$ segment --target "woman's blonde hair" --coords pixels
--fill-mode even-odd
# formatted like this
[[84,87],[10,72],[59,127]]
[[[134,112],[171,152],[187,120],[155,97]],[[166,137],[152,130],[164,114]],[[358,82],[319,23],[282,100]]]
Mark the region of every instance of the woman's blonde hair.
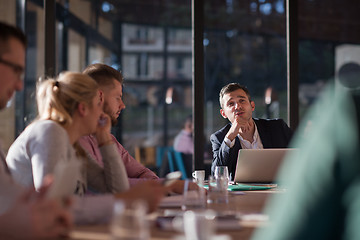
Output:
[[72,123],[72,117],[79,103],[84,102],[90,106],[93,98],[97,95],[98,85],[91,77],[81,73],[69,72],[64,72],[54,79],[48,79],[39,83],[37,91],[38,118],[44,120],[53,120],[64,126],[66,126]]

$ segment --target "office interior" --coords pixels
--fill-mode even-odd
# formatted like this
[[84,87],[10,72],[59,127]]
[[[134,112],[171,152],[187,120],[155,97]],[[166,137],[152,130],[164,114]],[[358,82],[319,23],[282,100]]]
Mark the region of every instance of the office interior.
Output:
[[[202,169],[207,160],[211,162],[210,135],[228,122],[219,113],[218,95],[221,87],[231,82],[238,82],[248,87],[256,104],[254,118],[283,118],[294,131],[326,84],[336,80],[337,71],[345,64],[352,63],[360,64],[360,6],[356,0],[294,0],[140,0],[0,0],[0,20],[16,25],[24,30],[28,38],[26,69],[23,91],[16,94],[5,111],[0,112],[0,138],[5,152],[14,140],[37,116],[35,99],[36,83],[39,78],[56,75],[63,71],[82,71],[87,65],[98,62],[107,64],[121,71],[124,77],[124,101],[127,107],[120,115],[118,124],[113,129],[114,135],[127,150],[145,164],[150,166],[156,162],[156,148],[172,146],[175,135],[182,129],[184,120],[189,114],[193,115],[195,127],[194,132],[195,141],[193,163],[193,169]],[[204,152],[210,151],[209,160]]]

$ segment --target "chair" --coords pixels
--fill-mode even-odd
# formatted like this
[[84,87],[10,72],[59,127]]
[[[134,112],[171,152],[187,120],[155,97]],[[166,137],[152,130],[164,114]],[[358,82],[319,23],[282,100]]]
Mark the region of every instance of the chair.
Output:
[[167,153],[170,147],[167,147],[160,146],[156,147],[156,165],[159,169],[162,166],[163,162],[163,161],[166,157],[166,153]]
[[168,172],[169,174],[169,163],[167,153],[170,147],[164,146],[157,146],[156,149],[156,162],[157,170],[158,168],[157,174],[160,178],[165,177]]
[[168,156],[168,160],[170,172],[173,172],[178,170],[181,171],[182,175],[182,179],[187,179],[187,175],[185,167],[182,156],[180,152],[175,151],[173,147],[169,147],[167,154]]
[[156,166],[157,168],[155,153],[155,147],[144,147],[136,146],[135,149],[135,159],[139,162],[148,167],[149,166]]

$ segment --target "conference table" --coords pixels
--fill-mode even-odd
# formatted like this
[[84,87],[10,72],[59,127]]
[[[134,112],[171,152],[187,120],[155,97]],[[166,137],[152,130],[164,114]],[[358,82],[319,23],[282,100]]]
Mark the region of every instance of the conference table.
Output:
[[[266,224],[268,221],[268,217],[263,214],[263,208],[268,198],[273,194],[283,194],[286,190],[275,187],[267,190],[236,192],[229,192],[229,201],[227,204],[217,205],[208,205],[207,208],[211,208],[219,213],[229,214],[228,213],[239,215],[241,216],[238,221],[239,227],[231,230],[217,230],[216,234],[225,234],[230,236],[230,239],[250,239],[252,234],[256,228]],[[111,240],[110,224],[104,225],[94,225],[76,226],[70,234],[69,239],[84,240]],[[175,237],[184,234],[173,230],[166,230],[159,228],[156,219],[160,216],[164,216],[164,212],[181,212],[181,207],[160,207],[156,212],[152,213],[147,216],[150,224],[150,228],[151,240],[156,240],[175,239]]]

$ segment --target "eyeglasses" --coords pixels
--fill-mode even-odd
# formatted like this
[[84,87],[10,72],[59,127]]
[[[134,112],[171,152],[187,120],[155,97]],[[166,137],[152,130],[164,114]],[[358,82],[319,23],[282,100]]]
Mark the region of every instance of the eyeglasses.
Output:
[[8,61],[0,58],[0,63],[4,64],[11,68],[12,68],[12,69],[17,76],[21,79],[23,79],[24,75],[24,67],[23,67],[19,65]]

